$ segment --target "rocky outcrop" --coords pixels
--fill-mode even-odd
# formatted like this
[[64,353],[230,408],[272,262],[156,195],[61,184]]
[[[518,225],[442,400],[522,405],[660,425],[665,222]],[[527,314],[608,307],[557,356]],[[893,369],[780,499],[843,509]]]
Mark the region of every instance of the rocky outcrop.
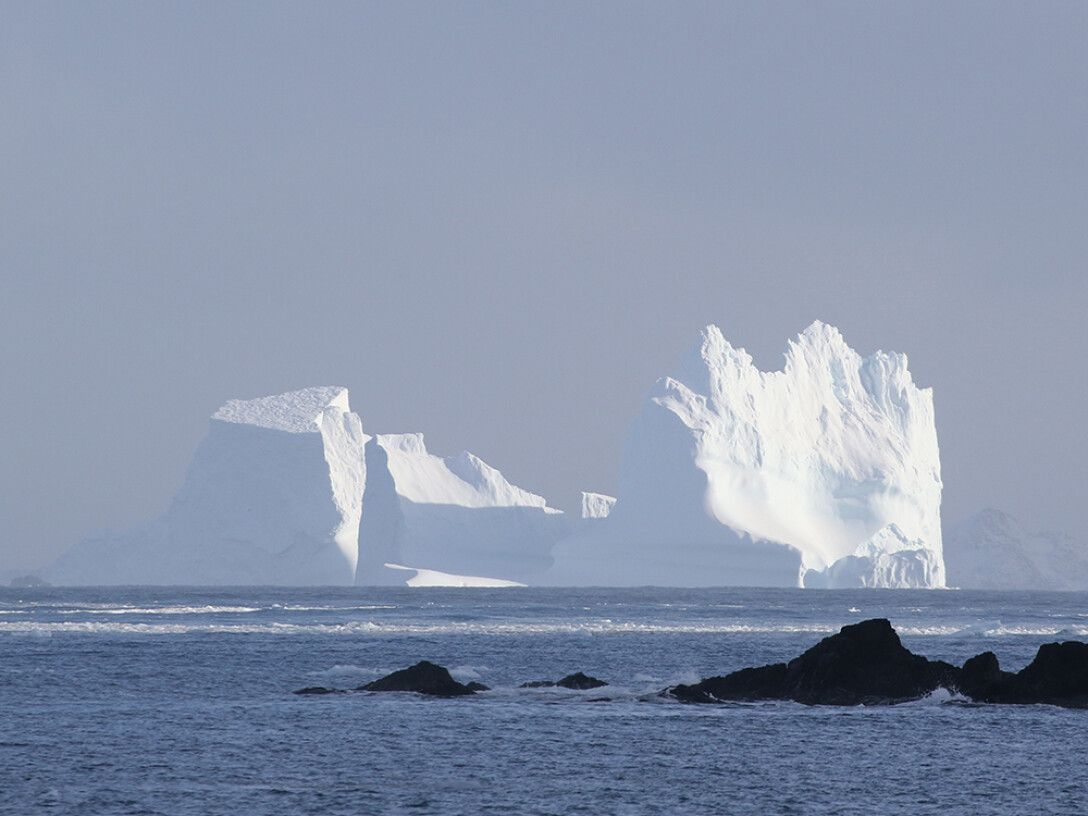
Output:
[[990,651],[967,660],[962,669],[958,687],[961,692],[979,702],[1018,704],[1051,704],[1065,707],[1088,708],[1088,644],[1076,641],[1042,644],[1031,663],[1018,673],[1001,671],[997,657]]
[[428,661],[422,661],[410,667],[397,671],[379,679],[359,687],[359,691],[380,692],[412,692],[431,696],[450,697],[472,695],[481,689],[480,684],[466,685],[455,680],[446,668]]
[[576,672],[557,681],[533,681],[522,684],[520,688],[560,687],[575,690],[589,690],[605,686],[609,683],[580,672]]
[[887,619],[874,619],[845,627],[788,663],[746,669],[721,677],[708,678],[696,684],[675,686],[668,693],[679,699],[694,702],[706,702],[726,700],[791,700],[808,704],[847,705],[893,703],[923,697],[939,687],[953,686],[958,673],[952,665],[939,661],[931,661],[906,649]]
[[1033,662],[1017,674],[1001,671],[996,655],[989,651],[969,659],[962,668],[916,655],[905,648],[887,619],[874,619],[847,626],[789,662],[742,669],[737,672],[667,689],[665,694],[686,702],[704,703],[730,701],[787,700],[816,705],[854,705],[893,704],[923,697],[940,688],[958,692],[978,702],[1020,704],[1049,704],[1070,707],[1088,707],[1088,644],[1077,642],[1052,643],[1041,646]]

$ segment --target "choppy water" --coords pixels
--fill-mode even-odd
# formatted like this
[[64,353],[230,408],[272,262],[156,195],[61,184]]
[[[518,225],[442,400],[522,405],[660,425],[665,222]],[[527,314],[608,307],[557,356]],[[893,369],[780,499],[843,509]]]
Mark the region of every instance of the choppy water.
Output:
[[[1023,667],[1043,641],[1088,637],[1088,594],[872,591],[836,592],[757,590],[346,590],[0,589],[0,813],[111,814],[547,814],[739,813],[860,814],[1088,814],[1088,711],[968,705],[947,696],[894,707],[834,709],[785,704],[690,706],[651,695],[668,684],[791,657],[843,624],[875,616],[890,617],[910,649],[954,662],[991,648],[1009,670]],[[443,663],[462,680],[479,679],[496,690],[470,699],[432,700],[409,695],[293,696],[291,690],[312,684],[349,688],[421,659]],[[559,677],[578,669],[612,682],[599,693],[517,689],[521,681]]]

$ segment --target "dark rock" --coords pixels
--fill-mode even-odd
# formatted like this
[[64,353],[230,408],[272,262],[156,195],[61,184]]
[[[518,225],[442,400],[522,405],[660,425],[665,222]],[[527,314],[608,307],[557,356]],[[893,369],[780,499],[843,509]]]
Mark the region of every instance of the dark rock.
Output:
[[667,690],[670,695],[686,702],[700,702],[707,703],[729,700],[785,699],[784,685],[787,672],[787,664],[779,663],[755,668],[745,668],[725,676],[712,677],[692,685],[679,685]]
[[905,648],[887,619],[874,619],[843,627],[838,634],[826,638],[787,664],[777,664],[741,670],[722,677],[713,677],[692,685],[675,687],[667,691],[675,698],[692,702],[709,702],[731,700],[791,700],[807,704],[834,705],[887,704],[920,698],[940,687],[955,687],[960,671],[949,664],[915,655]]
[[483,684],[476,681],[472,681],[466,684],[466,688],[470,689],[471,691],[476,692],[490,691],[490,688]]
[[574,690],[588,690],[608,686],[606,682],[588,675],[578,672],[567,676],[557,681],[534,681],[523,683],[520,688],[561,687]]
[[1067,707],[1088,708],[1088,644],[1075,641],[1043,644],[1031,663],[1018,673],[1002,672],[999,667],[997,659],[990,651],[967,660],[962,670],[958,687],[961,692],[979,702],[1020,704],[1049,704]]
[[988,651],[966,660],[962,668],[956,686],[961,693],[975,700],[983,701],[996,694],[1006,687],[1014,675],[1001,670],[996,655]]
[[341,690],[325,688],[326,687],[307,687],[292,692],[297,695],[319,695],[345,693]]
[[1088,644],[1074,641],[1042,645],[1032,663],[1018,673],[1002,672],[997,657],[989,651],[968,659],[961,668],[913,654],[903,646],[897,634],[886,619],[874,619],[841,628],[840,632],[827,638],[788,663],[743,669],[724,676],[707,678],[695,684],[674,686],[662,693],[686,702],[707,703],[727,701],[784,700],[827,705],[890,704],[920,698],[939,688],[955,690],[978,702],[1020,704],[1044,704],[1088,708]]
[[1088,706],[1088,644],[1075,641],[1045,644],[1040,647],[1034,660],[1017,675],[1015,683],[1017,693],[1028,702],[1039,702],[1080,707]]
[[413,666],[396,672],[362,686],[357,690],[376,692],[414,692],[425,695],[449,697],[475,694],[475,689],[455,681],[446,668],[427,661],[421,661]]

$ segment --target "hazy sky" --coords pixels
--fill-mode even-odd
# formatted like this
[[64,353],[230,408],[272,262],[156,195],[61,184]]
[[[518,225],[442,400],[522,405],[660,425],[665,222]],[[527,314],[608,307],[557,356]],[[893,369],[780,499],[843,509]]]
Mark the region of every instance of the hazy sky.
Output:
[[436,453],[470,450],[562,508],[575,508],[578,490],[613,490],[621,442],[647,388],[695,342],[700,326],[714,321],[764,367],[779,368],[787,340],[816,318],[838,325],[854,348],[906,351],[916,383],[934,387],[948,521],[992,504],[1045,527],[1079,531],[1088,497],[1088,329],[1088,3],[509,4],[1,3],[0,33],[0,569],[39,567],[87,532],[136,524],[165,508],[212,413],[222,401],[320,384],[344,384],[368,432],[423,431]]

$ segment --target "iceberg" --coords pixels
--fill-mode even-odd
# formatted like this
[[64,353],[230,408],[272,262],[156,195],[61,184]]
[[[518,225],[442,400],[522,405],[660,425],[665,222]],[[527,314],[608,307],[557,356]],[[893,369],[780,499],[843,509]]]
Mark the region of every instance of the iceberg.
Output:
[[450,574],[455,581],[464,576],[487,576],[472,581],[487,580],[518,584],[537,581],[551,566],[551,548],[569,529],[564,513],[547,505],[546,499],[509,483],[499,471],[467,451],[453,457],[441,457],[428,452],[422,433],[376,435],[365,446],[367,481],[359,543],[360,560],[355,583],[362,585],[404,584],[408,578],[395,565],[409,565],[420,574]]
[[226,402],[211,418],[208,433],[196,451],[180,490],[162,517],[134,531],[96,536],[78,543],[46,572],[50,581],[61,584],[158,584],[227,585],[231,584],[352,585],[355,573],[365,477],[364,436],[360,416],[350,411],[348,389],[339,387],[309,388],[276,396]]
[[895,524],[890,524],[859,546],[853,554],[840,558],[824,570],[809,570],[804,577],[804,587],[809,588],[929,588],[939,585],[940,561],[936,553],[926,547],[924,541],[908,539]]
[[[814,580],[842,559],[850,558],[822,580],[944,586],[940,512],[942,484],[931,390],[914,386],[905,355],[879,351],[864,359],[850,348],[836,328],[816,321],[789,344],[781,371],[758,371],[748,353],[729,344],[716,326],[708,326],[674,375],[657,381],[625,444],[616,503],[606,519],[580,529],[556,546],[548,584],[717,586],[802,586],[810,571]],[[910,547],[886,550],[906,540]]]
[[995,509],[986,509],[963,521],[949,526],[946,531],[944,552],[948,584],[957,588],[994,590],[1023,589],[1065,591],[1088,591],[1088,548],[1068,534],[1031,530],[1011,515]]
[[502,588],[523,587],[527,585],[516,582],[499,579],[460,575],[388,563],[383,566],[389,569],[410,572],[414,573],[404,581],[408,587],[446,587],[469,588]]
[[604,519],[610,514],[612,509],[616,502],[616,498],[608,495],[592,492],[581,492],[581,519]]

